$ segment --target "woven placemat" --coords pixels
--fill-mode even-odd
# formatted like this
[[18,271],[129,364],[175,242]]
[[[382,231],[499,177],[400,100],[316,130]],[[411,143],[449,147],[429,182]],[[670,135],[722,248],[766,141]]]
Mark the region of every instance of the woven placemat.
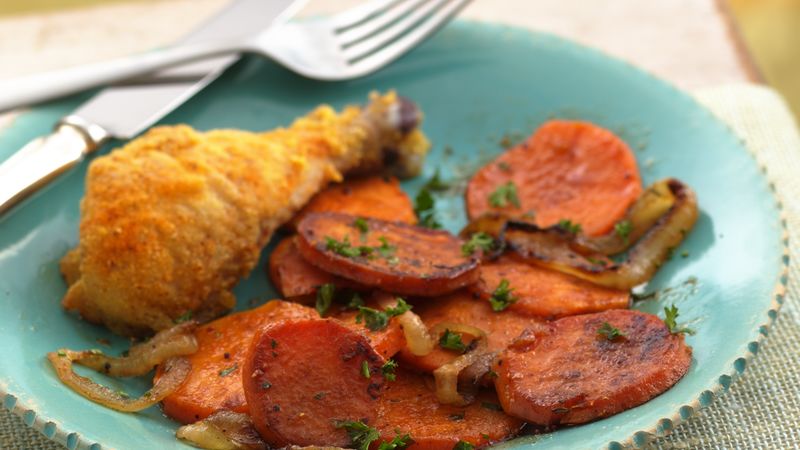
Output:
[[[709,407],[700,411],[696,416],[677,427],[671,435],[660,439],[650,446],[654,449],[783,449],[800,448],[800,297],[797,290],[798,269],[794,261],[798,260],[797,244],[800,240],[800,138],[792,116],[782,99],[770,89],[753,85],[733,85],[698,91],[696,97],[731,126],[765,167],[783,202],[789,229],[791,263],[786,301],[759,353],[750,363],[745,373]],[[9,450],[26,449],[58,449],[63,447],[48,440],[36,431],[26,426],[21,419],[4,410],[0,414],[0,448]]]

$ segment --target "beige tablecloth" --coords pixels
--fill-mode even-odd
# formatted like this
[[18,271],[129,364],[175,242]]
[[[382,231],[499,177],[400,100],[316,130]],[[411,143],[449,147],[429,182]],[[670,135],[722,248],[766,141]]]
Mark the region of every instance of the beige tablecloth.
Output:
[[[729,391],[692,419],[677,427],[671,435],[657,440],[652,447],[668,449],[781,449],[800,448],[800,298],[797,284],[798,266],[792,262],[786,301],[759,353],[750,363],[744,375],[734,381]],[[798,261],[798,243],[800,239],[800,134],[786,105],[774,91],[760,86],[741,84],[701,90],[696,93],[697,98],[732,127],[765,167],[783,202],[788,221],[791,247],[790,252],[791,261]],[[25,426],[21,420],[7,411],[0,411],[0,449],[55,449],[61,446],[48,441],[36,431]]]

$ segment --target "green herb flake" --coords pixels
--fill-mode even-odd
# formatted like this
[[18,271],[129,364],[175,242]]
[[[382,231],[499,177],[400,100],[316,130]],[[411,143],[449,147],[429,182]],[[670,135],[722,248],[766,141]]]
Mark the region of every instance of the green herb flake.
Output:
[[219,371],[219,373],[218,373],[220,377],[225,377],[229,375],[237,369],[238,369],[238,363],[234,363],[233,365],[229,367]]
[[418,218],[419,225],[428,228],[435,229],[439,229],[443,226],[435,219],[435,200],[427,188],[423,187],[419,192],[415,198],[415,202],[414,211]]
[[499,404],[490,402],[484,402],[481,402],[481,406],[485,409],[496,411],[502,411],[502,407]]
[[574,223],[569,219],[563,219],[559,221],[557,226],[562,230],[574,235],[578,234],[582,231],[582,227],[580,224]]
[[57,353],[58,356],[61,357],[66,357],[67,355],[65,351],[61,350],[60,349]]
[[393,359],[388,359],[385,364],[381,367],[381,371],[384,378],[388,381],[396,381],[396,374],[395,372],[398,365]]
[[511,167],[507,162],[503,161],[502,161],[497,164],[497,167],[501,170],[505,172],[511,172]]
[[517,193],[516,185],[511,181],[510,181],[498,187],[495,191],[491,193],[488,199],[490,206],[501,208],[505,207],[511,204],[518,208],[520,207],[520,202]]
[[317,311],[321,317],[325,316],[331,305],[333,301],[335,295],[336,289],[335,285],[331,283],[326,283],[319,286],[316,295],[316,302],[315,307]]
[[484,232],[476,232],[478,233],[473,233],[469,240],[461,247],[462,254],[466,257],[471,256],[477,249],[481,249],[483,252],[487,252],[493,249],[495,245],[494,237]]
[[495,371],[490,369],[487,373],[486,376],[492,379],[494,379],[498,378],[499,375]]
[[320,392],[318,392],[312,397],[316,400],[320,400],[324,398],[327,394],[326,392],[322,391]]
[[266,380],[262,382],[260,386],[261,386],[262,389],[266,390],[272,387],[272,385],[268,380],[267,382]]
[[423,185],[423,189],[430,191],[436,192],[447,191],[451,186],[447,183],[442,181],[439,168],[436,168],[432,177]]
[[353,225],[356,229],[357,229],[363,234],[369,233],[368,232],[369,228],[366,219],[362,218],[363,217],[359,217],[354,220]]
[[473,450],[475,449],[474,445],[468,442],[459,440],[455,445],[454,444],[453,450]]
[[685,250],[684,249],[681,253],[681,257],[684,258],[688,258],[689,256],[689,251]]
[[365,303],[359,293],[354,292],[345,305],[345,308],[350,309],[358,309],[359,306],[363,306]]
[[277,347],[278,343],[275,339],[271,339],[271,348],[273,348],[273,349]]
[[457,333],[452,332],[448,329],[445,329],[445,332],[440,336],[439,343],[440,347],[445,349],[457,351],[461,353],[465,352],[467,347],[462,341],[461,336]]
[[460,421],[464,420],[464,413],[459,413],[455,414],[452,414],[448,416],[449,420],[454,421]]
[[329,236],[325,236],[326,245],[326,249],[344,257],[353,258],[361,256],[369,256],[372,252],[372,248],[366,246],[352,247],[348,237],[346,235],[341,242]]
[[175,318],[173,322],[176,324],[178,324],[186,322],[192,319],[194,313],[190,310],[185,312],[181,315],[179,317]]
[[117,393],[120,397],[127,399],[130,398],[130,395],[126,392],[122,390],[118,390]]
[[379,445],[378,450],[396,450],[404,448],[411,444],[413,441],[409,434],[405,434],[401,435],[399,433],[389,442],[383,442]]
[[411,305],[405,302],[402,298],[397,298],[397,304],[393,307],[389,307],[382,311],[364,306],[358,306],[359,313],[356,316],[356,323],[364,323],[366,327],[372,331],[377,331],[385,328],[388,324],[390,318],[402,314],[411,309]]
[[498,286],[494,291],[489,299],[492,310],[496,312],[501,312],[517,301],[517,300],[512,294],[513,289],[511,288],[508,280],[502,278]]
[[378,238],[381,243],[381,246],[375,248],[381,256],[387,259],[389,259],[394,256],[394,254],[397,248],[396,246],[389,244],[387,236],[381,236]]
[[618,338],[627,336],[621,331],[607,322],[603,322],[597,331],[598,335],[603,337],[609,341],[614,341]]
[[623,220],[615,224],[614,229],[616,235],[623,239],[627,245],[629,236],[632,231],[632,223],[628,220]]
[[677,307],[673,304],[670,306],[664,306],[665,317],[664,322],[667,326],[672,334],[676,334],[683,333],[693,335],[696,333],[693,329],[687,327],[681,326],[677,324],[677,317],[680,315]]
[[371,377],[369,363],[365,360],[363,360],[361,366],[361,375],[365,378],[369,379]]
[[376,429],[371,427],[360,421],[334,421],[334,425],[336,428],[345,429],[350,439],[352,448],[359,450],[368,450],[371,443],[379,439],[380,435]]

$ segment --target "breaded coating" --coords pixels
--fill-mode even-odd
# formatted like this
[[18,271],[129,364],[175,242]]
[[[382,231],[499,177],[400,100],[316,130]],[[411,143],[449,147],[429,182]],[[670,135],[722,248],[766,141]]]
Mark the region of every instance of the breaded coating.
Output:
[[429,144],[417,127],[421,116],[414,105],[392,93],[381,96],[373,94],[367,107],[347,107],[339,114],[324,105],[286,128],[260,133],[232,130],[196,131],[185,125],[157,127],[122,147],[91,162],[86,179],[86,192],[81,204],[80,243],[62,259],[62,272],[70,287],[62,302],[65,309],[78,311],[86,320],[103,324],[121,335],[142,336],[172,326],[178,318],[189,314],[203,322],[228,311],[236,303],[231,288],[256,265],[261,250],[276,229],[291,218],[317,191],[348,173],[385,170],[400,176],[410,176],[419,171]]

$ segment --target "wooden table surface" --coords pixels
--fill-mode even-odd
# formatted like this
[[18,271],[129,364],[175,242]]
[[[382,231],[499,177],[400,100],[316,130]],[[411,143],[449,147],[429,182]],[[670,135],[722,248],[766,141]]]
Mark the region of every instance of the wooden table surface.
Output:
[[[724,0],[665,0],[653,1],[631,0],[475,0],[461,15],[466,18],[499,22],[556,33],[630,61],[687,89],[724,83],[759,79],[734,30]],[[0,78],[133,53],[169,43],[224,6],[230,0],[151,0],[130,2],[117,2],[88,8],[32,15],[8,16],[0,20]],[[310,0],[302,14],[309,15],[336,11],[361,2],[357,0]]]

